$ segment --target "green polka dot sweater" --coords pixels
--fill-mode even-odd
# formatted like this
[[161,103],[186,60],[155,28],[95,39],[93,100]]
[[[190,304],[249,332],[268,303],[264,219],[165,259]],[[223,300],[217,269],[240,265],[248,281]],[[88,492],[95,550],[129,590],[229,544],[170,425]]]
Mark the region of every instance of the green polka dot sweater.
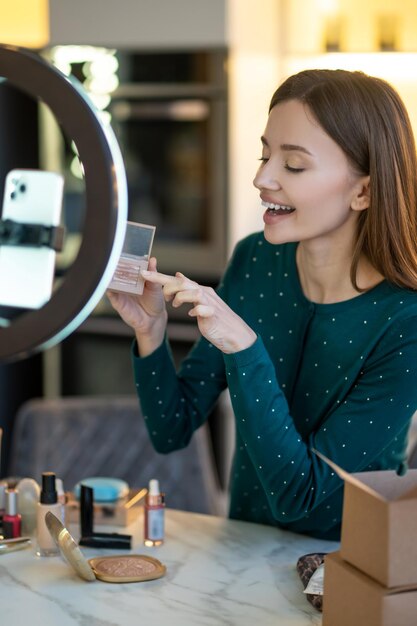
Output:
[[133,355],[135,378],[140,401],[152,442],[157,450],[164,453],[186,446],[195,430],[204,422],[222,390],[229,387],[236,423],[236,444],[230,483],[231,494],[230,517],[277,526],[321,538],[336,540],[340,537],[343,484],[338,476],[311,451],[316,448],[349,472],[388,469],[406,472],[405,454],[410,417],[417,408],[417,293],[393,287],[385,281],[369,291],[352,299],[334,304],[313,304],[303,295],[295,263],[296,244],[272,245],[266,242],[262,233],[256,233],[241,241],[237,246],[218,290],[221,296],[259,335],[250,348],[227,356],[202,338],[197,342],[176,374],[167,342],[146,358],[139,358],[134,347]]

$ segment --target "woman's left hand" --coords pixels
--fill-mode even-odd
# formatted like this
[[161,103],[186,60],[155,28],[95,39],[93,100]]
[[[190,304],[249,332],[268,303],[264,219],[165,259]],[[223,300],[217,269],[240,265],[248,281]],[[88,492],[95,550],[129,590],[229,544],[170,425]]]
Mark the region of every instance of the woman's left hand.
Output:
[[210,342],[224,353],[234,353],[247,348],[255,342],[257,335],[217,294],[211,287],[202,286],[178,272],[173,276],[151,271],[141,271],[143,278],[147,281],[161,285],[165,300],[171,303],[173,307],[178,307],[186,303],[194,305],[188,313],[191,317],[196,317],[200,332]]

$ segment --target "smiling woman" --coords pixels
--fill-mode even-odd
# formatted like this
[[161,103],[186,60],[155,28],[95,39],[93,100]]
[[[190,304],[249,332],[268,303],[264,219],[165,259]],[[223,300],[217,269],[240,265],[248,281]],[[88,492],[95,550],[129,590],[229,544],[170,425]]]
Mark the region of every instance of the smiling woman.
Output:
[[[369,201],[367,193],[369,178],[355,173],[342,149],[325,133],[302,102],[293,100],[279,103],[271,110],[265,132],[261,165],[253,183],[260,191],[262,201],[274,205],[264,216],[266,240],[275,244],[291,241],[304,241],[314,239],[327,249],[342,235],[348,246],[353,238],[358,212],[367,208]],[[292,218],[284,219],[287,215]]]
[[[262,161],[254,181],[265,209],[265,232],[252,234],[238,244],[217,291],[200,285],[178,272],[173,276],[158,273],[155,257],[150,262],[143,295],[138,298],[110,294],[111,303],[137,334],[132,356],[139,398],[153,445],[162,453],[186,446],[193,433],[207,418],[222,389],[229,387],[236,423],[236,445],[231,477],[230,516],[277,526],[328,539],[339,539],[342,507],[343,482],[312,450],[317,450],[348,471],[395,469],[399,474],[406,471],[406,447],[408,427],[417,405],[417,388],[411,382],[417,376],[417,169],[414,141],[406,111],[396,92],[386,82],[355,72],[311,70],[289,78],[274,94],[262,143]],[[176,373],[165,334],[167,315],[165,301],[175,307],[188,305],[202,336]]]
[[[355,295],[355,290],[346,271],[342,290],[341,273],[337,278],[337,294],[314,292],[306,283],[304,276],[313,261],[312,257],[324,260],[331,254],[333,264],[337,262],[343,271],[345,265],[351,258],[359,214],[369,208],[369,175],[358,173],[344,152],[317,122],[311,111],[301,100],[282,100],[271,109],[264,137],[261,164],[254,181],[255,186],[259,189],[262,201],[268,205],[264,218],[266,240],[273,244],[300,241],[297,259],[305,293],[313,299],[330,298],[330,301],[342,300]],[[361,289],[368,289],[383,278],[361,258],[360,263]]]

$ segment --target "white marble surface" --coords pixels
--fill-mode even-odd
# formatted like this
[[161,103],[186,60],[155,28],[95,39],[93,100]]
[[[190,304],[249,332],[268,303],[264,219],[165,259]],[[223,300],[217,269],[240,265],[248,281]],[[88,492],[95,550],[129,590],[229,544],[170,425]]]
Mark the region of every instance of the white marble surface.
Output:
[[[167,565],[167,576],[157,580],[139,583],[111,584],[98,581],[88,583],[79,578],[61,557],[36,557],[34,547],[0,556],[0,606],[1,624],[21,624],[49,626],[126,626],[132,625],[171,626],[234,626],[321,625],[321,616],[306,600],[295,567],[298,556],[317,551],[329,552],[338,548],[338,544],[316,540],[265,526],[172,510],[166,510],[166,543],[159,548],[145,548],[142,543],[142,516],[127,529],[118,528],[113,530],[135,534],[134,553],[151,554]],[[86,558],[117,552],[82,548]]]

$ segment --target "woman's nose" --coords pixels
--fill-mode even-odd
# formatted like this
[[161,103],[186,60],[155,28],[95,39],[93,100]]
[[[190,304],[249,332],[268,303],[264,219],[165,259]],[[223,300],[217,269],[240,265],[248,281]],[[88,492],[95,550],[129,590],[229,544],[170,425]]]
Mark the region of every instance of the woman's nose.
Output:
[[262,163],[257,172],[253,181],[253,185],[259,190],[263,189],[267,189],[275,191],[281,190],[281,185],[278,180],[274,170],[271,166],[269,161]]

